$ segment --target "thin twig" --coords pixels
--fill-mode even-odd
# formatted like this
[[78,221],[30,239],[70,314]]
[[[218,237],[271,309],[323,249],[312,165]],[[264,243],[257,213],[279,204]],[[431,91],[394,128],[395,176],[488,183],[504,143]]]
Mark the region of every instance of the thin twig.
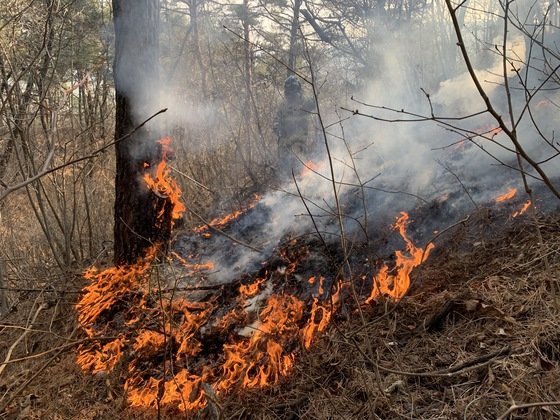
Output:
[[[16,397],[21,394],[30,383],[43,372],[43,370],[47,368],[52,362],[56,360],[63,351],[69,346],[65,347],[63,346],[48,360],[38,369],[36,370],[34,374],[17,389],[10,397],[7,401],[0,406],[0,413],[3,413]],[[68,338],[71,338],[78,329],[74,329]],[[73,342],[72,345],[76,345]]]
[[542,180],[548,188],[556,197],[560,199],[560,192],[551,181],[547,174],[538,163],[534,159],[530,157],[525,149],[521,144],[518,138],[516,127],[509,128],[502,117],[494,107],[491,101],[483,87],[474,69],[462,35],[461,27],[456,14],[457,7],[462,6],[453,7],[451,0],[444,0],[449,11],[452,21],[454,30],[458,40],[457,44],[460,50],[469,74],[481,98],[484,102],[488,112],[494,119],[513,144],[517,152],[540,176]]
[[299,196],[312,222],[316,232],[320,240],[325,248],[326,252],[329,253],[329,249],[327,244],[326,243],[324,238],[321,234],[316,223],[315,218],[311,212],[304,197],[303,196],[296,178],[293,169],[292,170],[292,177]]
[[27,335],[31,331],[34,324],[39,314],[43,309],[47,308],[47,304],[42,303],[37,309],[32,319],[29,323],[28,326],[25,330],[18,338],[10,347],[3,362],[0,366],[0,376],[8,364],[11,358],[12,353],[17,346]]
[[462,188],[464,192],[465,192],[476,209],[480,208],[474,200],[467,188],[464,184],[460,178],[455,172],[451,170],[448,165],[446,165],[440,161],[438,159],[437,163],[441,166],[454,177],[458,181]]
[[171,170],[175,172],[184,177],[195,184],[196,185],[213,194],[216,195],[217,193],[198,181],[183,172],[172,166],[169,166]]
[[35,175],[19,183],[12,186],[8,186],[0,195],[0,202],[7,196],[15,191],[24,187],[40,179],[49,174],[79,162],[96,157],[110,147],[123,141],[131,136],[148,122],[157,116],[167,111],[166,107],[151,116],[145,120],[128,133],[121,137],[103,146],[90,154],[67,162],[47,170],[46,168],[54,155],[54,148],[47,158],[42,170]]
[[552,406],[560,406],[560,401],[550,401],[546,402],[538,402],[522,404],[518,404],[514,403],[506,412],[499,416],[497,420],[506,420],[508,416],[517,410],[522,409],[539,407]]

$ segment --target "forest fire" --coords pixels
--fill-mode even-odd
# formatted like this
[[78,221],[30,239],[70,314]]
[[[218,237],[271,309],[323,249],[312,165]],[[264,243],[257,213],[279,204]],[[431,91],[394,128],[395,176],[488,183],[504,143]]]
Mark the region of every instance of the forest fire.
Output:
[[[198,410],[206,406],[209,399],[243,389],[264,388],[274,385],[292,372],[299,354],[313,346],[319,336],[326,331],[338,311],[346,285],[356,279],[328,279],[322,275],[310,275],[303,281],[295,274],[309,256],[309,251],[295,239],[278,248],[278,257],[283,261],[279,267],[265,263],[259,274],[253,277],[247,275],[218,286],[207,285],[208,291],[200,295],[186,293],[192,283],[182,289],[168,288],[178,281],[169,278],[180,269],[187,277],[213,269],[213,262],[191,262],[192,257],[171,252],[165,257],[158,256],[158,247],[154,246],[134,264],[102,270],[91,268],[83,276],[89,282],[77,307],[78,320],[85,334],[91,339],[78,349],[77,363],[84,370],[98,375],[116,371],[125,379],[124,387],[128,403],[134,407],[157,408],[184,411]],[[401,299],[409,288],[411,271],[428,257],[434,246],[416,247],[406,232],[409,216],[402,212],[393,227],[405,242],[406,252],[396,251],[396,262],[393,268],[385,265],[374,278],[370,295],[361,297],[366,304],[372,303],[380,296]],[[174,213],[180,214],[185,208],[179,200],[181,193],[167,171],[164,158],[155,169],[146,172],[143,179],[153,193],[163,195],[174,203]],[[206,238],[208,226],[224,228],[256,206],[260,197],[256,197],[247,207],[195,229],[193,234]],[[193,289],[203,285],[198,278]]]
[[[507,202],[511,200],[516,197],[518,192],[516,188],[510,188],[508,191],[495,198],[495,202],[499,204],[502,203]],[[515,218],[520,216],[526,213],[531,206],[533,202],[529,199],[523,203],[519,209],[512,212],[511,214],[511,218]]]
[[397,300],[402,298],[406,293],[410,286],[410,274],[415,267],[419,265],[427,259],[431,251],[434,247],[434,243],[429,243],[424,249],[416,247],[409,238],[406,232],[406,227],[409,220],[409,215],[403,212],[392,227],[398,231],[406,244],[406,249],[409,255],[406,255],[400,250],[395,251],[396,258],[394,274],[391,274],[389,267],[386,263],[374,278],[371,292],[369,297],[367,298],[366,303],[372,302],[380,296],[386,296]]
[[310,160],[306,162],[305,162],[303,168],[301,172],[301,177],[306,177],[312,174],[320,171],[322,167],[322,165],[311,160]]
[[254,194],[253,199],[244,209],[238,210],[235,211],[222,217],[218,217],[213,219],[208,223],[200,226],[194,229],[195,233],[203,234],[207,238],[211,236],[207,231],[212,228],[217,229],[223,227],[232,221],[236,219],[248,210],[254,208],[258,203],[261,197],[257,194]]

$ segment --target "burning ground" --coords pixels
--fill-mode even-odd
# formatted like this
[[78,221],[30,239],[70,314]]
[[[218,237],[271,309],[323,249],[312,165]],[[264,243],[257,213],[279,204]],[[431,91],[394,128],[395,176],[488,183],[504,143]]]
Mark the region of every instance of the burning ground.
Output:
[[[511,234],[539,211],[550,214],[549,199],[523,204],[516,189],[508,188],[485,206],[477,206],[475,212],[465,213],[460,196],[445,193],[415,206],[400,202],[409,212],[394,210],[391,222],[385,225],[383,217],[368,224],[351,215],[356,213],[354,197],[360,188],[347,188],[341,196],[345,236],[336,233],[336,213],[322,210],[314,196],[300,196],[291,190],[253,196],[243,208],[190,229],[178,231],[170,248],[156,243],[134,264],[103,268],[91,267],[82,275],[85,282],[75,304],[77,320],[72,343],[58,348],[71,348],[81,375],[106,383],[107,410],[117,409],[109,403],[115,401],[132,417],[266,417],[254,404],[243,404],[248,399],[273,398],[264,408],[271,413],[292,410],[291,418],[304,417],[315,409],[334,410],[314,417],[330,418],[342,410],[342,417],[411,415],[423,417],[437,402],[449,399],[443,384],[428,386],[426,378],[447,379],[454,394],[465,395],[464,384],[482,386],[471,377],[527,350],[505,338],[517,338],[515,312],[494,302],[484,291],[485,285],[472,286],[482,267],[493,265],[477,254],[498,248],[495,236]],[[171,177],[165,153],[158,165],[146,165],[138,184],[167,202],[174,220],[186,210],[178,184]],[[311,354],[318,360],[338,354],[341,359],[318,364],[316,375],[328,374],[326,379],[315,378],[302,384],[301,395],[291,404],[282,403],[278,391],[289,395],[307,373],[301,369],[313,366]],[[546,250],[538,241],[525,253],[533,258],[521,265],[533,268],[543,264],[551,276],[557,249]],[[6,384],[7,401],[1,409],[19,416],[18,394],[32,384],[25,382],[19,389]],[[545,302],[548,292],[557,293],[554,279],[535,282],[533,291]],[[468,255],[476,255],[462,274],[446,272],[447,264]],[[461,345],[453,352],[446,351],[463,322],[476,329],[476,339],[462,331],[456,339]],[[325,391],[331,399],[352,397],[349,409],[343,401],[331,406],[312,402]],[[293,180],[298,192],[316,184],[310,181],[312,172],[304,171]],[[412,386],[433,390],[435,401],[413,395]],[[48,304],[39,303],[24,337]],[[497,271],[486,280],[501,278],[507,288],[506,269]],[[556,356],[538,347],[549,365],[554,366]],[[27,409],[39,409],[39,390]],[[309,213],[297,215],[302,199]],[[492,323],[493,333],[475,327]],[[6,353],[6,361],[14,363],[11,346]],[[170,139],[164,138],[158,142],[170,148]],[[446,344],[437,341],[451,331]],[[345,395],[348,389],[355,389],[355,395]],[[447,401],[449,411],[458,408]],[[452,377],[466,382],[454,384]],[[465,411],[475,403],[468,401]],[[359,393],[355,381],[361,382]]]
[[[74,328],[66,321],[70,316],[63,306],[75,296],[62,293],[57,297],[37,294],[36,305],[46,304],[26,338],[27,350],[17,348],[2,376],[2,408],[6,418],[155,418],[158,412],[164,418],[352,418],[496,418],[507,411],[512,403],[555,403],[513,411],[513,418],[557,418],[559,342],[560,328],[555,321],[558,306],[552,291],[559,276],[558,233],[560,226],[556,210],[537,218],[543,240],[541,246],[529,213],[515,214],[525,207],[522,199],[508,190],[497,200],[434,232],[426,227],[434,216],[451,212],[445,200],[419,207],[408,215],[402,213],[376,239],[379,250],[400,251],[372,253],[366,245],[355,246],[348,261],[352,276],[339,277],[341,256],[336,245],[325,246],[312,235],[285,238],[266,253],[257,268],[225,283],[207,256],[213,254],[215,243],[228,235],[241,235],[249,229],[245,218],[260,211],[258,198],[230,218],[210,221],[207,226],[179,235],[168,260],[157,260],[152,253],[132,268],[88,270],[86,287],[78,300],[79,325]],[[3,325],[3,359],[20,334],[6,325],[21,325],[28,314],[15,313]],[[410,272],[410,286],[397,273]],[[244,245],[230,243],[231,254]],[[76,289],[84,282],[76,278]]]

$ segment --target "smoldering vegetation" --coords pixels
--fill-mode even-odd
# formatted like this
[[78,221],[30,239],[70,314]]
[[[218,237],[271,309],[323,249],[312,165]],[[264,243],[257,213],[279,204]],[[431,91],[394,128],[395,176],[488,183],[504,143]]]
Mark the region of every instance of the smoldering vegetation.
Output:
[[[360,247],[359,259],[388,256],[400,244],[385,235],[400,211],[410,212],[414,221],[409,234],[421,245],[473,214],[471,219],[441,238],[441,248],[415,274],[417,287],[406,301],[365,308],[361,320],[349,309],[335,321],[339,332],[326,335],[311,354],[302,354],[294,375],[264,393],[234,394],[223,403],[223,416],[243,417],[251,405],[254,418],[275,418],[286,413],[304,418],[363,415],[367,411],[386,418],[407,415],[426,418],[461,415],[498,417],[514,401],[549,401],[557,398],[557,325],[553,322],[555,291],[549,280],[558,277],[555,246],[557,199],[526,159],[520,169],[516,147],[489,111],[465,66],[444,1],[402,2],[309,1],[305,2],[249,1],[226,5],[208,1],[170,1],[162,3],[158,51],[131,51],[132,65],[115,75],[111,7],[108,1],[32,2],[9,0],[0,5],[0,134],[0,314],[2,318],[0,356],[22,361],[5,364],[0,372],[0,411],[14,417],[56,415],[69,418],[115,418],[126,398],[115,378],[83,376],[72,362],[74,305],[84,283],[80,273],[89,265],[104,266],[111,262],[114,161],[111,149],[100,151],[113,140],[114,76],[132,96],[138,123],[164,108],[168,110],[146,125],[153,137],[170,136],[173,142],[172,174],[179,182],[188,211],[176,228],[174,251],[216,265],[202,279],[211,283],[226,283],[257,270],[287,239],[300,238],[337,248],[343,232],[348,253]],[[465,3],[457,12],[471,65],[491,105],[533,161],[559,189],[558,140],[558,4],[519,2],[506,11],[498,2]],[[316,104],[309,116],[308,148],[293,176],[282,177],[274,126],[291,57],[305,96]],[[192,229],[245,206],[259,195],[258,203],[227,229],[231,239],[215,231],[210,239],[193,239]],[[533,192],[546,249],[526,218],[518,227],[511,215],[526,199],[521,172]],[[143,59],[160,59],[159,73],[150,77],[136,74]],[[493,351],[495,355],[482,369],[447,371],[456,362],[462,368]],[[545,410],[524,407],[520,413],[551,418],[557,414],[553,405]],[[514,201],[498,207],[494,199],[512,188],[519,190]],[[69,164],[17,189],[10,189],[42,171]],[[416,321],[431,319],[441,317],[427,337]],[[449,354],[439,356],[435,348],[446,348],[453,341]],[[26,327],[26,349],[17,340]],[[297,6],[297,31],[290,31]],[[396,370],[381,375],[379,366]],[[45,352],[27,362],[24,357]]]

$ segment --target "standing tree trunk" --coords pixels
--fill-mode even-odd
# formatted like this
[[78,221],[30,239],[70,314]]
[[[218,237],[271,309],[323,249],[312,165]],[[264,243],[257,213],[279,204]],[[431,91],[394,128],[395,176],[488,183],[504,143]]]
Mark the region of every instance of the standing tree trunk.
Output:
[[116,152],[115,204],[114,213],[114,261],[116,265],[131,264],[144,256],[146,250],[154,244],[168,244],[171,228],[171,212],[172,206],[170,200],[155,194],[148,189],[141,176],[156,165],[162,158],[162,147],[157,143],[158,133],[151,125],[135,130],[141,122],[154,113],[156,101],[152,100],[158,92],[159,66],[159,18],[160,4],[159,0],[113,0],[113,16],[115,28],[115,51],[114,72],[116,96],[116,123],[115,128]]
[[299,26],[299,17],[302,0],[295,0],[293,8],[293,15],[291,25],[290,33],[289,52],[288,50],[287,76],[294,74],[296,69],[297,49],[298,34]]

